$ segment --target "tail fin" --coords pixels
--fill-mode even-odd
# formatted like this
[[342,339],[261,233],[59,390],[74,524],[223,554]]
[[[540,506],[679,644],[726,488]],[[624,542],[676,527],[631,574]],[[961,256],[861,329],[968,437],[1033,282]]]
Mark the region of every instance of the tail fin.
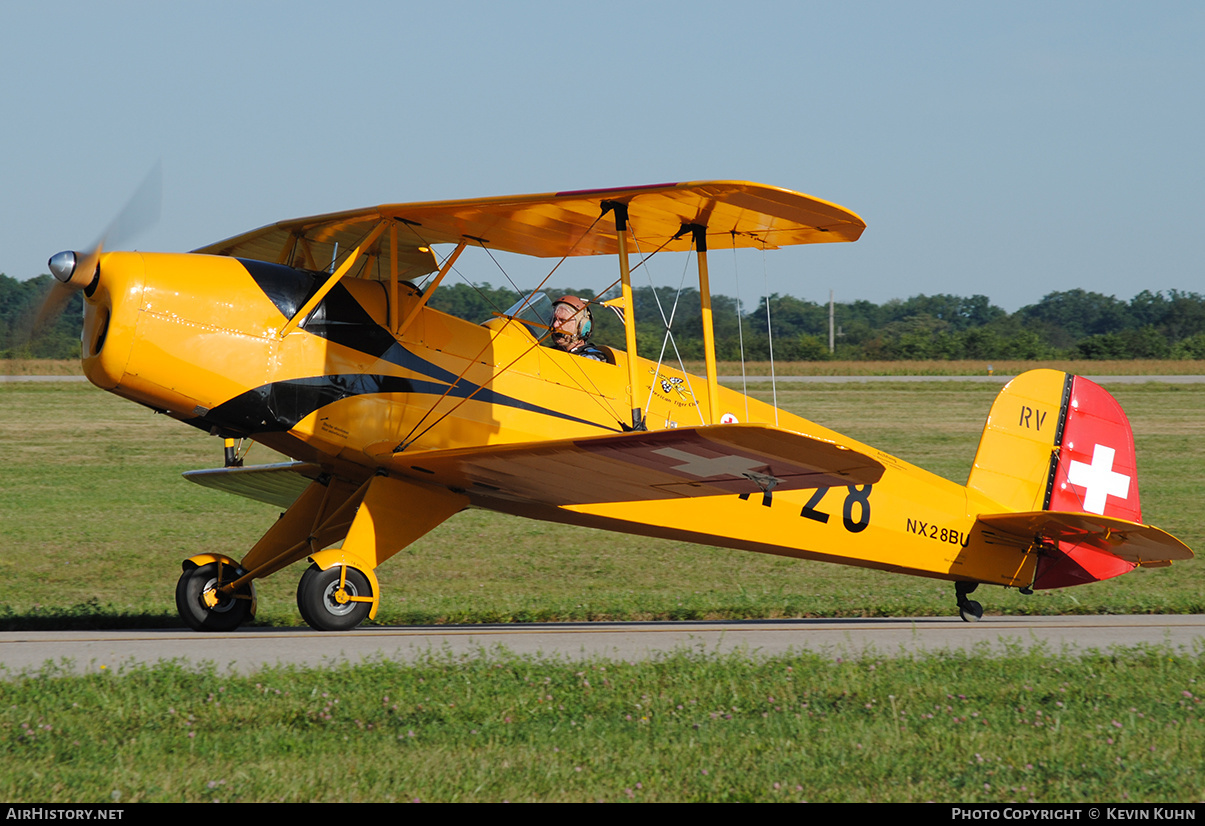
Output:
[[1048,510],[1089,513],[1142,522],[1132,431],[1123,409],[1107,391],[1085,378],[1053,370],[1032,370],[1017,377],[1005,386],[992,406],[967,485],[1015,511]]
[[1009,382],[998,395],[989,413],[967,485],[1001,504],[1009,511],[1033,511],[1048,508],[1051,483],[1057,460],[1072,376],[1055,370],[1036,370],[1024,373]]
[[[1108,392],[1088,379],[1054,370],[1037,370],[1024,373],[1005,386],[992,406],[967,485],[1002,504],[1009,513],[980,516],[987,529],[1008,535],[1013,541],[1040,542],[1041,548],[1033,588],[1052,588],[1109,578],[1129,571],[1137,564],[1157,565],[1192,555],[1183,544],[1158,529],[1146,528],[1140,549],[1137,530],[1142,522],[1132,431],[1122,408]],[[1094,521],[1098,529],[1085,532],[1084,521],[1067,514],[1094,514],[1108,518]],[[1125,525],[1132,526],[1133,539],[1126,535]],[[1151,536],[1167,537],[1152,544]]]

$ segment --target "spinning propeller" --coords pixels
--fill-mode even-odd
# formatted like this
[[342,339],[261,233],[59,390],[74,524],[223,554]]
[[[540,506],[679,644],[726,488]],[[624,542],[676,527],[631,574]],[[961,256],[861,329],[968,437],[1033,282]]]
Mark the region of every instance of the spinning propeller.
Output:
[[162,195],[162,163],[156,163],[137,190],[91,249],[85,252],[69,251],[60,252],[49,258],[48,267],[55,280],[42,303],[33,326],[33,334],[38,333],[62,313],[73,293],[87,289],[99,276],[99,261],[107,245],[119,246],[156,223],[160,214]]

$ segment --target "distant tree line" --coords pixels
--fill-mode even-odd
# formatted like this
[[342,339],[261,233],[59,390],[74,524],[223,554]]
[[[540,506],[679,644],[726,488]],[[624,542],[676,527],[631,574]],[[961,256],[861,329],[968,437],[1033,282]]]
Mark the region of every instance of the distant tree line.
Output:
[[[983,296],[923,295],[876,304],[864,300],[835,304],[836,338],[835,353],[828,352],[828,305],[774,293],[738,314],[736,300],[727,296],[712,296],[718,359],[739,360],[743,341],[746,360],[769,360],[771,339],[767,334],[767,303],[774,358],[781,361],[959,359],[1004,360],[1094,359],[1205,359],[1205,296],[1178,290],[1141,292],[1128,301],[1077,288],[1048,295],[1010,315]],[[52,326],[31,338],[32,322],[52,279],[47,275],[21,282],[0,274],[0,358],[78,358],[82,299],[78,292]],[[654,358],[661,350],[666,328],[661,318],[673,316],[673,338],[683,359],[699,360],[703,357],[699,291],[643,287],[635,289],[639,352]],[[478,323],[509,307],[519,298],[513,289],[461,284],[440,286],[430,301],[434,308]],[[595,308],[595,341],[622,349],[625,341],[621,323],[611,311],[602,307]],[[589,289],[556,288],[544,290],[553,298],[566,294],[595,298]]]
[[74,292],[60,315],[50,320],[40,332],[33,329],[41,306],[54,280],[50,275],[43,275],[22,282],[0,273],[0,358],[22,358],[79,359],[83,309],[83,293]]
[[[774,293],[738,314],[735,298],[713,295],[713,319],[719,360],[739,360],[743,341],[746,360],[769,360],[771,340],[776,361],[846,360],[914,360],[1189,359],[1205,359],[1205,295],[1177,290],[1153,293],[1146,289],[1128,302],[1098,293],[1078,289],[1047,294],[1041,301],[1009,314],[983,296],[922,295],[875,304],[865,300],[835,303],[835,352],[829,354],[829,305]],[[703,354],[699,292],[688,288],[675,298],[675,289],[642,287],[635,290],[638,351],[651,357],[660,352],[665,330],[662,318],[672,315],[674,340],[683,359],[699,360]],[[479,321],[510,306],[518,298],[514,290],[461,284],[441,287],[430,304],[461,318]],[[595,342],[623,348],[624,334],[617,317],[607,308],[595,308]],[[568,293],[593,299],[591,290],[560,288],[545,290],[552,298]],[[767,303],[769,323],[773,336],[767,335]]]

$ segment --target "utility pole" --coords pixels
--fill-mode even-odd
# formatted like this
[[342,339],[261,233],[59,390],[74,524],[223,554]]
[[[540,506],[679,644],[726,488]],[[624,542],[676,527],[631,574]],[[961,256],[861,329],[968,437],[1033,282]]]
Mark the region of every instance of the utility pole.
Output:
[[835,353],[834,311],[834,297],[833,290],[830,288],[829,317],[829,343],[830,355]]

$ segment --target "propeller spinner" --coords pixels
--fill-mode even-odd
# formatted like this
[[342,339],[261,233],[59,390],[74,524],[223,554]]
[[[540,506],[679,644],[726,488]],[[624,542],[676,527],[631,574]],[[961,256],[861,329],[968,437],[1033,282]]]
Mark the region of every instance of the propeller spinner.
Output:
[[73,251],[65,251],[57,253],[49,259],[48,266],[52,275],[62,284],[86,289],[97,277],[97,266],[102,248],[99,244],[93,251],[81,255]]
[[34,334],[61,314],[72,294],[77,291],[94,289],[99,276],[99,263],[107,241],[119,245],[158,221],[162,197],[162,163],[156,163],[150,172],[92,249],[86,252],[65,251],[57,253],[49,259],[48,266],[57,283],[53,284],[42,303],[33,326]]

